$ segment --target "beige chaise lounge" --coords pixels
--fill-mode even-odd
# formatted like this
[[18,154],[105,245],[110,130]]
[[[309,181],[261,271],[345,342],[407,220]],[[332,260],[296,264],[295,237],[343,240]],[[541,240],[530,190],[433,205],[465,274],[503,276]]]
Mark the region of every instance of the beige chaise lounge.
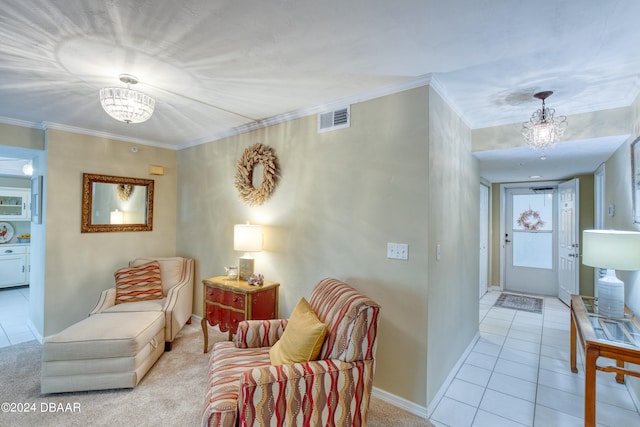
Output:
[[129,263],[129,267],[136,267],[154,261],[159,261],[163,295],[162,299],[131,302],[120,304],[115,304],[116,296],[116,287],[102,291],[99,300],[90,314],[124,312],[153,311],[163,312],[165,316],[165,350],[169,351],[175,337],[185,324],[191,320],[193,299],[194,259],[178,257],[168,258],[137,258]]
[[[116,277],[119,288],[117,293],[115,287],[102,292],[99,301],[88,317],[56,334],[45,338],[43,345],[41,380],[41,393],[50,393],[135,387],[166,349],[170,349],[173,340],[185,323],[190,320],[192,310],[194,260],[177,257],[167,258],[139,258],[129,263],[129,267],[118,270]],[[124,290],[129,285],[129,294]],[[150,296],[156,299],[142,299]],[[122,279],[121,273],[127,277]]]
[[89,317],[44,340],[41,370],[41,393],[53,393],[135,387],[164,351],[164,317],[162,312],[105,313]]

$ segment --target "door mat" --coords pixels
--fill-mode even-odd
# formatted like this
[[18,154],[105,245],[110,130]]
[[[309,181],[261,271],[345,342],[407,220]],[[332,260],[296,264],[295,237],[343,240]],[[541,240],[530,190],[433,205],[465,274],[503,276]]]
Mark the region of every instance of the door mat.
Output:
[[532,297],[528,296],[505,293],[501,293],[494,305],[494,307],[498,307],[526,311],[536,313],[541,313],[543,305],[543,298]]

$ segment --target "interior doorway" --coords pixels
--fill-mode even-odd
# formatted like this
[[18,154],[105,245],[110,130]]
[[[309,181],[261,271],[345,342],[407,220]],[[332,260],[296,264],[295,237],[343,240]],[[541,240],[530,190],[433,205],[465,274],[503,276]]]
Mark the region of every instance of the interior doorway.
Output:
[[557,257],[556,251],[557,245],[557,185],[532,187],[516,186],[504,186],[505,209],[503,219],[504,235],[504,289],[515,292],[554,296],[558,296]]

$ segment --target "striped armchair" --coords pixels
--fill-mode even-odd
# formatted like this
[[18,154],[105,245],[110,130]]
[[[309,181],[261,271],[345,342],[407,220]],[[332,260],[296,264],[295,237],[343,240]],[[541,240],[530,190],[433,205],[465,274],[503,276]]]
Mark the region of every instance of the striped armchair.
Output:
[[377,333],[380,306],[344,282],[329,278],[321,281],[313,290],[309,302],[320,320],[327,325],[327,334],[318,360],[277,366],[271,365],[269,358],[269,348],[279,339],[287,325],[287,319],[246,321],[239,324],[235,342],[224,342],[215,344],[210,360],[209,381],[202,421],[203,426],[219,427],[250,426],[365,426],[374,375]]

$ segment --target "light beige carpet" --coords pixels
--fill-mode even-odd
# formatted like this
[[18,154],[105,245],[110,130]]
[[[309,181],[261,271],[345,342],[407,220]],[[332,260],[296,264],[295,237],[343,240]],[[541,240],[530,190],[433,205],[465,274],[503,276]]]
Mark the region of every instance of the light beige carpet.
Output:
[[[164,353],[135,389],[129,389],[40,395],[40,364],[42,345],[34,341],[0,349],[0,426],[16,427],[41,425],[52,426],[181,426],[188,427],[200,425],[200,415],[207,383],[207,369],[209,354],[203,354],[203,341],[200,326],[196,323],[186,325],[176,338],[172,351]],[[432,426],[428,421],[374,398],[371,403],[368,421],[369,426],[377,427]],[[215,342],[227,339],[227,334],[218,332],[216,328],[210,328],[209,339],[210,347]]]

